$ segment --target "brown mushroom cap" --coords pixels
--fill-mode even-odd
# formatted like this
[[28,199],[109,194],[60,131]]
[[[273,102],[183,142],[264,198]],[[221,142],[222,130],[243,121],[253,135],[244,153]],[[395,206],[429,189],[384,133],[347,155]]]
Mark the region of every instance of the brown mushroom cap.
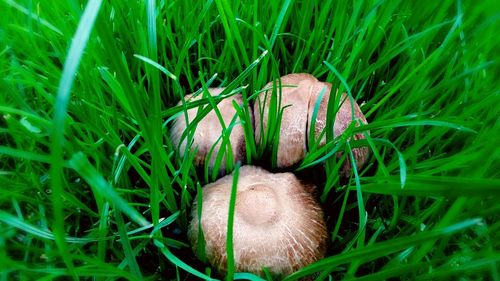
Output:
[[[278,146],[277,161],[278,168],[293,166],[304,158],[306,151],[306,133],[308,119],[307,114],[311,92],[311,86],[318,81],[315,77],[309,74],[301,73],[299,74],[291,74],[281,77],[281,104],[279,108],[289,105],[283,112]],[[260,94],[254,107],[255,125],[255,140],[258,145],[261,139],[261,131],[267,132],[270,101],[272,93],[273,81],[263,87],[268,90]],[[263,111],[262,119],[260,113],[261,108]],[[276,81],[276,87],[278,87],[278,81]]]
[[[295,85],[298,87],[292,88],[282,88],[282,97],[281,108],[288,105],[292,105],[284,109],[280,131],[280,136],[277,159],[277,164],[280,168],[292,166],[303,159],[307,150],[307,140],[314,110],[317,101],[323,88],[326,88],[317,113],[315,124],[315,136],[318,137],[326,125],[326,118],[329,98],[331,91],[331,84],[318,81],[313,75],[300,73],[286,75],[281,78],[281,85]],[[362,113],[357,103],[351,104],[349,97],[343,92],[340,101],[341,105],[337,112],[334,124],[334,137],[341,135],[352,122],[352,109],[354,106],[354,117],[364,123],[367,123],[366,119]],[[261,93],[254,108],[254,114],[256,122],[255,127],[255,132],[256,142],[259,143],[260,139],[261,130],[266,131],[269,111],[269,103],[272,90],[268,90]],[[368,148],[362,147],[353,149],[353,153],[358,167],[362,166],[366,160],[368,155]],[[348,157],[341,170],[341,174],[345,176],[349,174],[351,170],[351,165]],[[353,139],[359,139],[364,138],[364,134],[356,134]],[[263,107],[262,126],[259,108]],[[324,136],[319,145],[325,145],[326,139]],[[272,88],[272,83],[268,83],[264,88]]]
[[[194,160],[194,165],[199,166],[204,165],[207,157],[214,144],[218,141],[212,153],[210,159],[209,167],[212,170],[223,139],[219,140],[222,133],[222,127],[218,117],[213,109],[197,124],[193,137],[193,142],[192,149],[198,147]],[[241,124],[237,124],[232,129],[229,137],[234,163],[243,159],[245,152],[245,148],[244,133]],[[180,114],[175,120],[170,133],[172,143],[176,149],[179,147],[179,154],[183,156],[186,150],[187,138],[184,138],[179,146],[181,136],[186,128],[186,119],[184,114]],[[226,128],[230,125],[231,121],[237,113],[232,104],[233,100],[242,105],[242,96],[238,94],[220,101],[217,106],[225,123]],[[187,110],[188,119],[191,123],[195,118],[200,108],[196,107]],[[224,88],[207,88],[212,96],[216,96],[220,94]],[[193,93],[185,96],[185,101],[194,101],[200,99],[202,95],[193,97]],[[223,158],[218,173],[224,173],[226,165],[226,153]]]
[[[326,228],[321,209],[312,196],[295,176],[291,173],[283,173],[273,174],[255,166],[242,166],[240,170],[238,181],[235,207],[233,233],[233,243],[235,267],[235,271],[262,274],[262,268],[266,266],[272,274],[287,275],[323,257],[326,245]],[[203,198],[201,224],[205,240],[205,250],[207,259],[217,268],[224,272],[227,266],[226,239],[229,204],[233,178],[233,174],[220,178],[217,182],[204,186],[202,196]],[[194,249],[196,249],[199,228],[196,202],[192,212],[193,218],[191,222],[188,234]]]

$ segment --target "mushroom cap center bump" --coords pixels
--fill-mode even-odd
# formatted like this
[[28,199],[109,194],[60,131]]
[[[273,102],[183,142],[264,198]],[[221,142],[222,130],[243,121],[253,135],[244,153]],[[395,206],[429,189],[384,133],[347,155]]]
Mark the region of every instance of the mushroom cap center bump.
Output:
[[[312,263],[324,256],[327,237],[325,224],[321,208],[314,199],[311,193],[306,191],[306,187],[292,173],[271,173],[261,168],[253,166],[241,166],[238,180],[235,206],[233,236],[235,272],[249,272],[263,276],[262,268],[266,267],[273,275],[288,275],[302,267]],[[205,251],[207,259],[222,272],[227,271],[227,257],[226,248],[228,215],[233,181],[233,173],[203,188],[202,192],[202,216],[199,221],[198,215],[197,198],[192,211],[192,219],[188,233],[194,251],[198,244],[200,221],[205,241]]]
[[271,224],[276,221],[279,215],[281,205],[277,195],[272,188],[262,183],[258,183],[249,186],[243,191],[237,194],[236,201],[236,214],[240,217],[247,223],[254,226],[265,225]]

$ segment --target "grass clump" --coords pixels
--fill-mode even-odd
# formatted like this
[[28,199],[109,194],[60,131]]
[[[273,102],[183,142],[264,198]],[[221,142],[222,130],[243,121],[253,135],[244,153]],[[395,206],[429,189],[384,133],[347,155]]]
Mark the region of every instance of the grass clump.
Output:
[[[496,1],[436,1],[246,1],[75,1],[0,0],[0,248],[0,279],[94,278],[99,279],[160,279],[223,278],[193,256],[185,234],[191,206],[202,185],[211,180],[209,174],[197,173],[188,152],[181,159],[170,142],[168,131],[175,116],[192,107],[204,106],[204,115],[215,106],[218,98],[177,105],[184,95],[212,85],[226,87],[222,95],[242,93],[244,104],[238,111],[247,142],[246,162],[261,165],[274,162],[276,138],[268,138],[266,147],[254,145],[247,104],[253,104],[257,94],[266,83],[291,72],[307,72],[349,94],[360,103],[370,124],[348,129],[343,137],[335,139],[327,132],[328,145],[309,154],[295,169],[316,181],[331,238],[326,258],[289,276],[286,281],[317,273],[320,279],[450,279],[499,280],[500,245],[499,112],[499,41],[495,35],[500,26]],[[354,171],[349,179],[338,178],[339,163],[350,157],[351,148],[367,145],[372,152],[367,167]],[[367,140],[348,142],[349,136],[362,132]],[[248,273],[234,273],[235,279],[259,279]],[[279,131],[279,121],[272,125],[271,135]],[[341,161],[330,151],[344,151]]]

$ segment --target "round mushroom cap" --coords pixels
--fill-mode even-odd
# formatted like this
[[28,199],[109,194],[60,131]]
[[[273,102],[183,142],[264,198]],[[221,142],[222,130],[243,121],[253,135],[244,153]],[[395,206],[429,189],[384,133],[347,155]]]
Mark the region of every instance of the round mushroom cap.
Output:
[[[315,121],[315,137],[318,138],[326,125],[327,110],[332,86],[330,83],[321,82],[309,74],[299,73],[286,75],[281,78],[282,90],[281,88],[282,97],[280,109],[286,106],[283,110],[278,144],[277,163],[278,168],[290,167],[303,159],[308,149],[307,141],[316,103],[323,89],[325,89]],[[352,102],[346,94],[342,93],[340,100],[340,107],[336,114],[334,125],[334,136],[336,137],[342,134],[353,121],[352,114],[354,109],[354,118],[366,124],[366,119],[355,101]],[[256,143],[260,144],[262,131],[266,132],[268,121],[271,94],[273,90],[267,90],[260,94],[254,107],[255,125],[255,135]],[[365,147],[352,149],[358,168],[361,168],[367,159],[369,150]],[[340,173],[344,176],[348,175],[353,168],[348,157],[342,167]],[[355,140],[364,138],[364,134],[360,133],[353,136]],[[325,135],[320,142],[320,146],[326,145]],[[273,87],[272,82],[266,85],[263,89],[269,89]],[[296,87],[283,87],[286,85],[293,85]]]
[[[195,129],[191,149],[198,148],[194,160],[195,166],[203,166],[213,146],[214,148],[209,160],[209,165],[210,171],[212,171],[223,140],[220,138],[223,130],[216,111],[212,110],[200,120]],[[175,149],[179,149],[180,156],[183,157],[186,151],[187,141],[187,137],[181,138],[187,127],[186,119],[184,114],[180,114],[174,121],[173,125],[170,131],[170,137]],[[244,131],[241,124],[236,124],[232,129],[229,138],[232,153],[233,163],[240,161],[244,158],[245,152],[245,148]],[[226,128],[230,125],[233,118],[237,114],[232,102],[236,101],[239,105],[243,104],[241,93],[222,100],[218,103],[217,107],[220,112]],[[199,107],[195,107],[187,110],[187,116],[190,123],[195,119],[198,113]],[[228,151],[225,151],[218,172],[220,174],[224,173],[226,168],[226,158]],[[219,95],[224,88],[208,88],[209,93],[213,96]],[[194,97],[192,93],[184,97],[187,102],[198,100],[203,96],[201,95]],[[240,119],[237,117],[236,122]]]
[[[277,156],[277,167],[282,168],[291,166],[302,160],[305,156],[307,150],[306,145],[306,136],[308,119],[307,115],[310,98],[312,93],[311,88],[318,81],[314,76],[304,73],[286,75],[280,78],[281,82],[281,104],[276,110],[280,109],[288,105],[283,111],[280,128]],[[261,135],[267,132],[271,98],[273,90],[273,81],[265,85],[263,89],[270,89],[260,93],[254,106],[255,126],[255,141],[258,146],[261,141]],[[279,93],[279,81],[275,81],[278,93]]]
[[[272,274],[281,275],[288,275],[302,267],[318,260],[324,256],[326,245],[326,228],[321,209],[305,186],[291,173],[282,173],[274,174],[254,166],[242,166],[240,170],[237,187],[233,229],[233,244],[235,267],[236,272],[248,272],[263,275],[262,267],[266,267]],[[202,199],[201,226],[205,240],[205,255],[212,265],[224,273],[227,269],[227,260],[226,247],[228,214],[233,178],[232,174],[220,179],[216,182],[203,187]],[[190,225],[188,235],[194,249],[196,249],[199,227],[197,212],[197,206],[195,202],[192,213],[193,218]]]

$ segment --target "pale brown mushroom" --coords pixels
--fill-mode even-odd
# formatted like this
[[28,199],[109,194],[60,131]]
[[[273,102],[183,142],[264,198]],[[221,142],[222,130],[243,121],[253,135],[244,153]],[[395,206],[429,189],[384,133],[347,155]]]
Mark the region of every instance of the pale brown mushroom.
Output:
[[[288,105],[284,110],[281,125],[277,159],[277,166],[280,168],[289,167],[297,163],[303,159],[307,151],[307,139],[309,136],[309,128],[312,124],[312,119],[315,106],[323,88],[325,89],[315,121],[315,137],[319,137],[326,125],[326,116],[331,90],[331,84],[319,81],[313,76],[309,74],[300,73],[298,74],[291,74],[281,77],[282,90],[281,88],[282,98],[280,109]],[[337,112],[334,124],[334,137],[340,136],[353,121],[352,116],[352,108],[354,108],[354,117],[364,123],[368,123],[356,102],[351,104],[349,97],[343,92],[340,101],[340,107]],[[260,137],[262,129],[265,132],[267,128],[269,109],[269,103],[272,92],[272,83],[268,83],[263,89],[270,89],[260,94],[254,107],[255,125],[255,134],[256,142],[260,144]],[[368,149],[364,147],[353,149],[353,153],[357,163],[357,168],[362,167],[368,156]],[[341,175],[345,176],[349,174],[352,168],[348,157],[340,171]],[[355,134],[354,139],[359,139],[364,138],[364,134]],[[323,136],[319,146],[324,145],[327,137]],[[263,108],[263,114],[261,119],[260,109]],[[289,87],[291,85],[296,87]]]
[[[193,137],[193,142],[191,149],[198,148],[194,160],[195,167],[204,165],[210,151],[215,144],[216,144],[210,157],[209,164],[210,170],[212,170],[221,146],[222,139],[220,139],[222,132],[222,127],[219,119],[215,111],[211,110],[197,125]],[[175,120],[170,132],[171,141],[175,149],[179,148],[179,154],[183,158],[187,145],[187,137],[183,138],[181,143],[182,135],[187,127],[185,115],[181,113]],[[241,124],[237,124],[232,129],[229,138],[233,160],[233,164],[243,159],[245,154],[245,145],[243,128]],[[217,107],[220,112],[226,128],[230,125],[233,118],[237,114],[232,102],[235,101],[241,106],[243,104],[241,94],[237,94],[223,100],[218,103]],[[195,107],[187,110],[188,119],[190,123],[194,120],[198,113],[199,107]],[[209,93],[213,96],[219,95],[224,88],[208,88]],[[218,173],[224,173],[226,166],[226,151],[222,160]],[[185,96],[186,102],[198,100],[203,96],[201,94],[195,97],[191,94]],[[238,123],[239,117],[236,121]]]
[[[318,81],[315,77],[309,74],[299,73],[301,74],[291,74],[281,77],[281,105],[278,109],[288,106],[290,106],[284,109],[281,124],[279,138],[277,156],[277,167],[282,168],[292,166],[300,161],[304,158],[306,151],[306,134],[308,118],[307,114],[310,99],[312,93],[311,86]],[[272,93],[273,81],[263,87],[270,90],[262,92],[258,97],[257,101],[254,106],[255,126],[255,138],[256,144],[260,144],[262,132],[267,133],[270,102]],[[279,92],[279,81],[275,81],[278,94]],[[263,113],[262,118],[260,113],[262,109]]]
[[[233,230],[233,243],[235,267],[235,272],[249,272],[262,275],[262,268],[266,267],[272,274],[281,275],[287,275],[302,267],[318,260],[324,256],[327,236],[322,210],[306,187],[291,173],[280,173],[274,174],[254,166],[242,166],[239,172],[235,206]],[[227,257],[226,248],[228,213],[233,178],[232,174],[220,179],[216,182],[203,187],[202,203],[201,227],[205,241],[205,254],[211,264],[223,273],[227,270]],[[194,249],[197,247],[199,226],[197,212],[197,203],[193,207],[191,224],[189,228],[188,235]]]

